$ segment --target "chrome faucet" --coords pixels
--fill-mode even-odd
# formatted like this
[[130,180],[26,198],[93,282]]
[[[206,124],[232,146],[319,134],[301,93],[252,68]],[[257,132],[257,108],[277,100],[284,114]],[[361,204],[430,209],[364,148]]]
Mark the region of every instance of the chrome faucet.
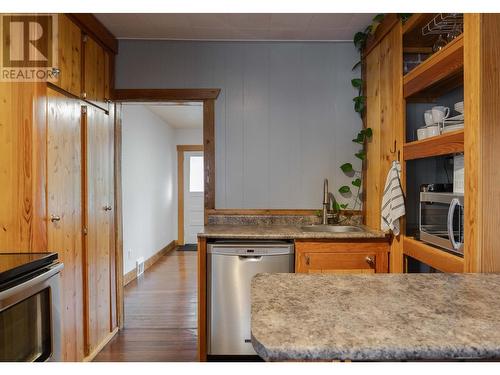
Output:
[[[329,193],[328,184],[328,179],[324,179],[323,193],[323,197],[322,220],[322,225],[328,225],[328,220],[329,218],[333,218],[335,217],[334,213],[330,213],[331,210],[335,212],[335,203],[336,201],[333,195],[334,194]],[[333,209],[332,206],[332,202],[333,204]]]

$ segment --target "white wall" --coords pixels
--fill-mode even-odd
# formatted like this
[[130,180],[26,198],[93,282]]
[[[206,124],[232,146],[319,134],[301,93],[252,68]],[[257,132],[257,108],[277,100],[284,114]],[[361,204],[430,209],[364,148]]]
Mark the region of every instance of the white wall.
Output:
[[185,128],[175,129],[176,145],[203,145],[203,130],[202,128],[203,124],[200,124],[201,127],[198,129]]
[[175,131],[142,105],[123,105],[122,136],[122,169],[124,274],[134,268],[136,259],[142,255],[146,260],[173,240],[177,239],[176,155]]
[[355,76],[351,70],[358,57],[352,43],[232,42],[193,42],[121,40],[117,57],[116,84],[118,88],[222,88],[221,94],[216,103],[216,208],[320,208],[322,200],[322,179],[328,176],[331,188],[350,183],[351,179],[343,175],[339,168],[342,163],[350,161],[359,167],[359,162],[352,156],[359,148],[350,141],[361,127],[359,116],[353,111],[352,100],[356,93],[349,81]]
[[175,129],[149,110],[145,106],[137,104],[124,104],[122,119],[122,169],[124,274],[135,268],[136,259],[142,256],[146,260],[172,241],[177,239],[178,214],[177,209],[177,144],[202,144],[202,129]]

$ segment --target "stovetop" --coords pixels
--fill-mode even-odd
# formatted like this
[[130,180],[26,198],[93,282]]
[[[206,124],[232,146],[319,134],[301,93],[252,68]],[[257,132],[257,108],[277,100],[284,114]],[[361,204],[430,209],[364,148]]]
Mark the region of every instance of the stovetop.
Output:
[[57,261],[58,257],[58,253],[4,253],[0,255],[0,286],[23,276],[44,268]]

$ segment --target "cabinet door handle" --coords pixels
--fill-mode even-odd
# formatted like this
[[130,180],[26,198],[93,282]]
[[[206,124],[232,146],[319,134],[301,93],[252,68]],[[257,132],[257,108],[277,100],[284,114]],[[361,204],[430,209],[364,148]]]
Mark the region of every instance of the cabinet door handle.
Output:
[[308,266],[310,265],[310,256],[306,256],[305,259],[307,267]]
[[57,222],[61,220],[61,217],[57,215],[51,215],[50,221],[54,223],[55,222]]
[[375,266],[375,258],[372,256],[367,256],[365,259],[365,260],[371,267]]

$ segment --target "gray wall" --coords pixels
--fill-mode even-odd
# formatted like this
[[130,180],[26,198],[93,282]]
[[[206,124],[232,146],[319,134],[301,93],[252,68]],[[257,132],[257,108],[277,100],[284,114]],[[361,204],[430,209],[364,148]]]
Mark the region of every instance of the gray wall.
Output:
[[[116,88],[221,88],[222,92],[216,104],[216,208],[320,208],[322,198],[322,179],[328,176],[331,186],[336,189],[342,184],[349,184],[350,180],[337,168],[344,162],[357,162],[352,155],[358,148],[350,141],[361,126],[360,118],[352,109],[352,99],[356,93],[349,83],[354,74],[350,69],[358,58],[352,43],[211,42],[136,41],[121,40],[116,68]],[[338,201],[350,201],[337,193]]]

